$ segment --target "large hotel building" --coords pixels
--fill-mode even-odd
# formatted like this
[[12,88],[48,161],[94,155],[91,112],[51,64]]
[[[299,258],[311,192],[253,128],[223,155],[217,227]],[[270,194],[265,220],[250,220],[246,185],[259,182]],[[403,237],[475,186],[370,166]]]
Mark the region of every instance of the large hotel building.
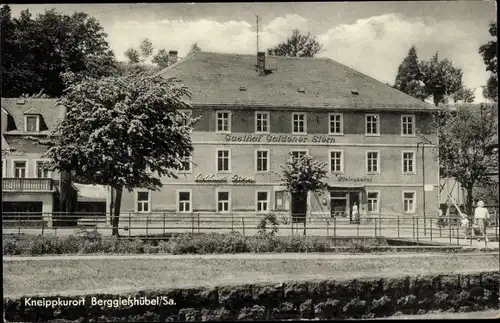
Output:
[[193,110],[183,112],[199,119],[192,135],[194,150],[190,163],[178,175],[178,179],[164,177],[160,191],[149,191],[138,188],[130,193],[124,192],[121,211],[148,213],[163,212],[184,213],[219,214],[227,213],[252,215],[269,212],[289,212],[291,203],[281,179],[282,168],[291,152],[296,158],[306,153],[327,164],[329,190],[310,195],[308,201],[311,214],[347,213],[355,202],[359,205],[361,214],[408,215],[422,215],[425,209],[428,214],[437,212],[439,178],[436,151],[433,147],[421,144],[420,133],[435,144],[437,135],[431,125],[432,115],[437,111],[435,107],[420,101],[330,59],[322,58],[295,58],[267,56],[263,53],[256,55],[244,55],[196,52],[171,65],[160,73],[163,77],[174,77],[182,81],[193,94],[189,100]]

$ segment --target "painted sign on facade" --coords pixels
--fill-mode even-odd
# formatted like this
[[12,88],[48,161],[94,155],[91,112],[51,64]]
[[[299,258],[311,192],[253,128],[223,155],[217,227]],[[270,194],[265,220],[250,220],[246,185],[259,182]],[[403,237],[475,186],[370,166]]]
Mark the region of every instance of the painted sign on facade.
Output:
[[[200,182],[227,182],[228,178],[224,176],[217,176],[213,174],[204,175],[202,174],[198,174],[195,179],[195,181]],[[231,182],[236,183],[254,183],[255,179],[251,177],[240,176],[238,175],[234,175],[230,177]]]
[[263,143],[308,143],[310,139],[312,143],[335,143],[335,138],[331,136],[323,135],[316,135],[312,136],[304,135],[275,135],[269,134],[253,135],[255,134],[237,135],[227,134],[224,139],[228,142],[240,142]]
[[349,176],[337,175],[336,178],[339,182],[372,182],[372,179],[373,178],[364,176],[365,177],[357,177]]

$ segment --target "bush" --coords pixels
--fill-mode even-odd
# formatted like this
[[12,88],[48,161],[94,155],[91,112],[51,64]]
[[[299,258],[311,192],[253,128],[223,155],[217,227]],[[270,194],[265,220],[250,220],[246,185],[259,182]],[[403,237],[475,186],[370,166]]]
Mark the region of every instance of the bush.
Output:
[[318,237],[292,236],[277,237],[273,236],[255,236],[257,237],[252,237],[247,240],[248,250],[255,253],[276,252],[320,252],[327,251],[330,246],[330,242],[326,238]]
[[63,244],[63,240],[56,236],[51,235],[47,236],[43,236],[39,235],[34,239],[30,241],[27,248],[30,255],[35,255],[58,254],[62,254],[64,251]]
[[169,252],[173,254],[202,254],[225,253],[239,253],[248,251],[244,237],[238,233],[223,234],[217,233],[211,233],[207,234],[197,235],[185,234],[174,237],[166,243],[160,243],[159,246],[160,250]]
[[[258,231],[257,232],[259,236],[269,235],[274,236],[279,230],[279,222],[277,217],[276,214],[275,214],[271,212],[267,214],[262,217],[257,226]],[[267,231],[269,229],[272,231]]]
[[79,253],[82,248],[83,240],[83,239],[73,235],[69,235],[71,236],[63,237],[61,239],[61,245],[62,253],[65,254],[75,254]]
[[23,250],[21,248],[21,242],[16,239],[13,237],[6,237],[4,238],[3,239],[3,245],[2,243],[3,251],[3,255],[17,255],[21,254]]

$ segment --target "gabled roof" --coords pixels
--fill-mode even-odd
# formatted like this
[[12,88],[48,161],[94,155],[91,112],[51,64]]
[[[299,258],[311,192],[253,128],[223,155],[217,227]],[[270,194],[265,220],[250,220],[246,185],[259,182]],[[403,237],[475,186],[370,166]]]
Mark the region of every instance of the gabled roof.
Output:
[[371,108],[399,110],[417,109],[434,110],[434,106],[416,99],[374,79],[327,58],[305,58],[266,56],[266,69],[273,73],[260,77],[256,71],[257,55],[248,55],[194,52],[182,60],[162,70],[158,75],[180,79],[188,88],[192,96],[188,103],[204,105],[220,105],[286,107],[365,109]]
[[[40,114],[44,122],[48,129],[48,131],[42,131],[42,134],[53,129],[61,117],[61,106],[59,106],[56,99],[24,98],[26,99],[10,98],[1,98],[1,106],[13,119],[16,129],[7,131],[4,133],[9,134],[24,133],[25,114]],[[18,102],[24,102],[24,104],[18,104]]]

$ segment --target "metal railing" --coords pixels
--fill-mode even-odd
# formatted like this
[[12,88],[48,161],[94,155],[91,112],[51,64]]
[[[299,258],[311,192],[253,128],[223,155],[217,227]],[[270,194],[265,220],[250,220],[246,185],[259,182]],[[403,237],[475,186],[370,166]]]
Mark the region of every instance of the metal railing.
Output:
[[52,179],[48,178],[2,178],[2,192],[23,192],[27,191],[34,192],[49,192],[53,190],[53,183]]
[[[424,234],[424,221],[421,217],[398,216],[380,214],[361,217],[358,222],[351,222],[349,218],[341,217],[319,216],[308,217],[298,216],[293,218],[287,215],[277,214],[278,226],[277,236],[296,235],[319,236],[335,238],[349,237],[382,238],[389,238],[410,240],[424,244],[428,242],[461,245],[473,243],[470,232],[471,226],[464,228],[456,217],[427,218],[426,234]],[[192,213],[188,214],[162,212],[158,213],[121,213],[119,220],[118,231],[120,236],[129,237],[139,237],[143,239],[161,239],[175,234],[184,233],[197,234],[215,232],[221,233],[238,232],[246,236],[258,235],[259,231],[258,226],[262,219],[262,215],[244,215],[233,213],[223,214]],[[85,227],[94,228],[104,235],[112,235],[112,229],[108,215],[103,213],[75,213],[71,214],[59,213],[4,213],[2,215],[2,228],[4,234],[27,235],[51,234],[58,235],[73,235],[77,227]],[[499,241],[499,218],[497,212],[491,217],[486,233],[490,241]],[[272,230],[273,225],[268,222],[266,226],[268,231]]]

